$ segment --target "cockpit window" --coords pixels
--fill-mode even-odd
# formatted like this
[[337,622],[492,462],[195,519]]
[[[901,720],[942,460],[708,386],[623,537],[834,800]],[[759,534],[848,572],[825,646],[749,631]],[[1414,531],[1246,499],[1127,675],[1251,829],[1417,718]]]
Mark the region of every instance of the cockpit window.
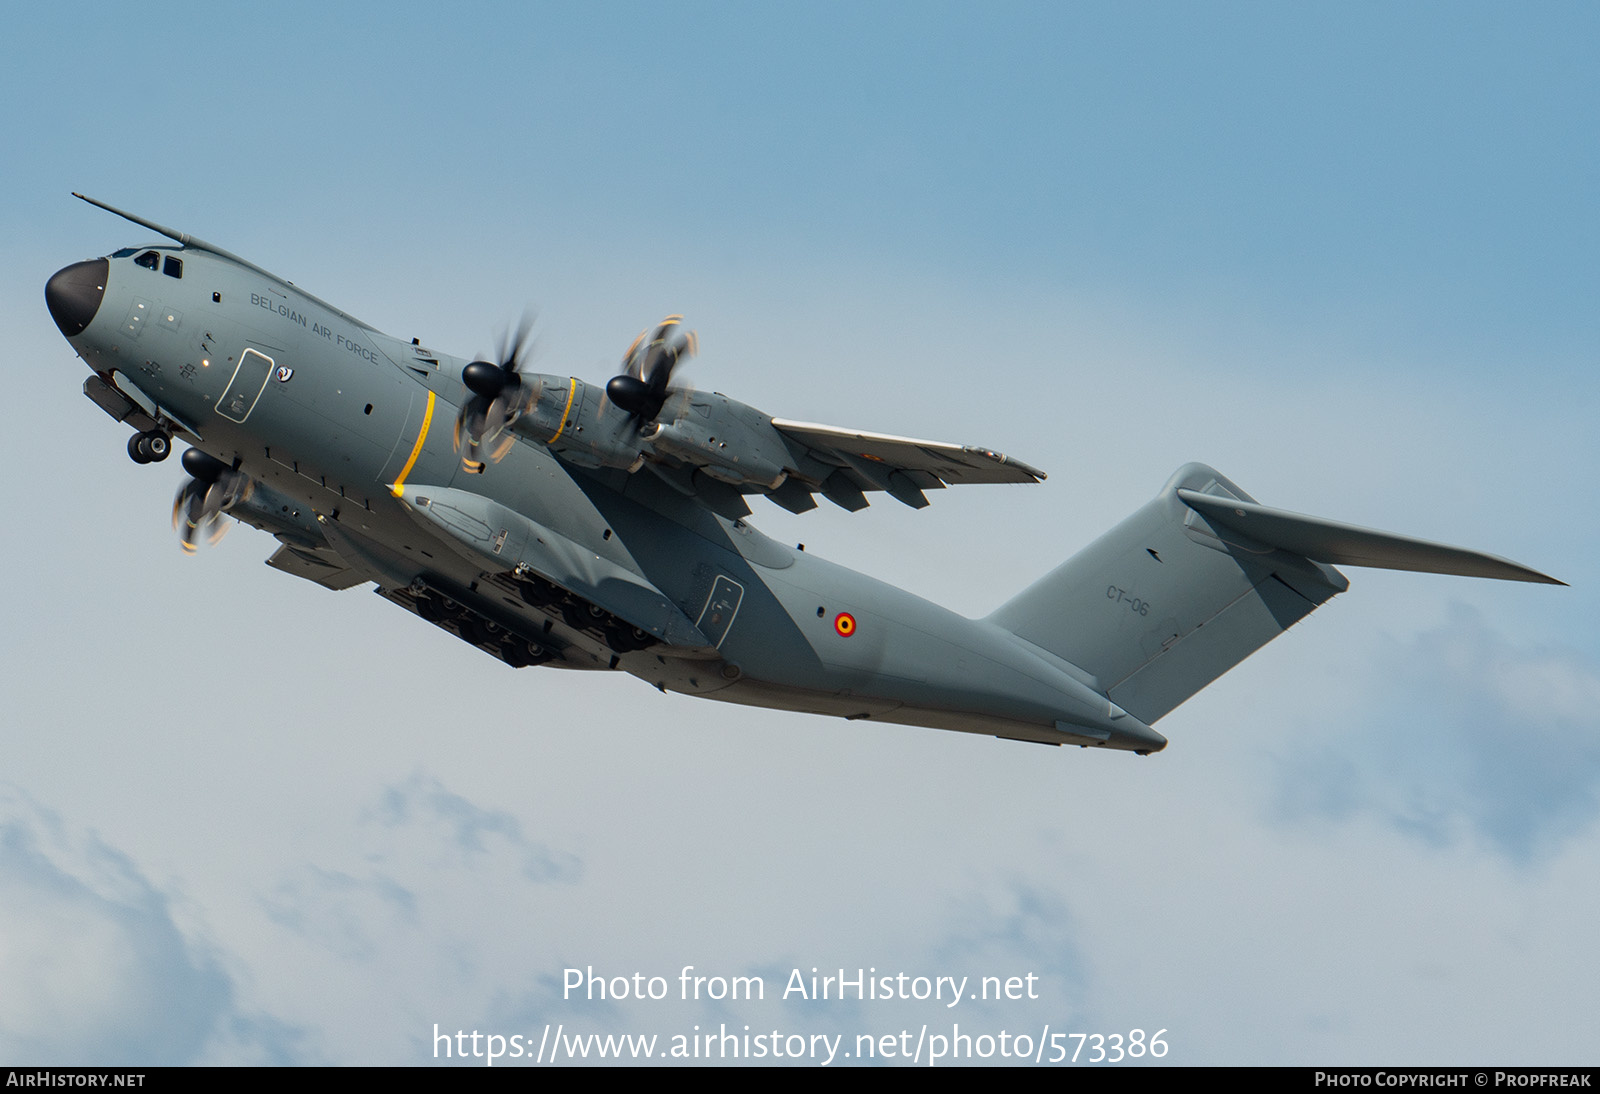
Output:
[[168,276],[176,278],[181,278],[183,265],[182,260],[175,257],[169,256],[164,259],[163,272]]
[[159,268],[159,256],[154,250],[142,253],[134,260],[137,265],[151,270],[155,270]]
[[136,254],[137,248],[130,247],[120,249],[114,252],[110,257],[113,258],[125,258]]

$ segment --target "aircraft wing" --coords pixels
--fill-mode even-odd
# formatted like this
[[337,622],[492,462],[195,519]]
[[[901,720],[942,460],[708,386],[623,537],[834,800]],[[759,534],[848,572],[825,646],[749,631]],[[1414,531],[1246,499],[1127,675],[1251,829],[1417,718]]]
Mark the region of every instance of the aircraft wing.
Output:
[[292,575],[304,578],[331,590],[338,591],[366,583],[370,578],[348,566],[340,555],[330,548],[313,549],[286,543],[265,561],[267,565]]
[[1046,478],[1045,473],[1020,461],[985,448],[839,428],[831,426],[773,418],[771,424],[799,458],[798,476],[792,474],[784,487],[771,495],[778,504],[801,512],[788,502],[800,500],[798,495],[819,492],[846,509],[857,510],[867,505],[863,491],[881,490],[909,505],[920,509],[928,503],[922,491],[969,483],[1038,483]]

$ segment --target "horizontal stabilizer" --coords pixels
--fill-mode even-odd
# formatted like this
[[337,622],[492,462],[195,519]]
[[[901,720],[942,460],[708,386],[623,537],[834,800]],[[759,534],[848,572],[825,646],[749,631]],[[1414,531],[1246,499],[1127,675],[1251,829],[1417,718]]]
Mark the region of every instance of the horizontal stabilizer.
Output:
[[988,621],[1091,675],[1096,690],[1149,726],[1349,585],[1333,563],[1557,584],[1557,580],[1500,557],[1268,508],[1208,466],[1190,463],[1174,474],[1158,497],[996,610]]
[[1563,582],[1499,556],[1272,508],[1255,503],[1179,488],[1176,494],[1187,506],[1202,515],[1234,549],[1261,554],[1276,548],[1322,563],[1562,585]]

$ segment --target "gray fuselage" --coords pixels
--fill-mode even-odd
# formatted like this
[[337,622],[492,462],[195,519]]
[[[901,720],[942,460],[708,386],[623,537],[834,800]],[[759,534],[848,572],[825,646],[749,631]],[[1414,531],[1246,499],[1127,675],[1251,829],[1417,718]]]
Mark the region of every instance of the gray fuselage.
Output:
[[[728,519],[648,473],[578,467],[525,436],[480,474],[468,473],[452,439],[459,409],[470,396],[461,379],[465,360],[387,336],[250,264],[196,246],[154,245],[67,268],[50,281],[51,311],[88,367],[163,428],[252,479],[261,490],[233,515],[274,532],[297,555],[279,568],[325,563],[350,575],[334,588],[370,580],[390,599],[492,653],[504,634],[521,635],[523,657],[561,667],[622,669],[662,689],[741,703],[1041,741],[1153,752],[1166,740],[1112,703],[1091,675],[992,623],[962,617],[912,594],[768,539],[743,520]],[[629,627],[643,649],[606,640],[616,626]],[[570,428],[617,428],[602,417],[575,417]],[[525,578],[537,581],[543,595],[528,594]],[[90,285],[104,272],[97,302]]]

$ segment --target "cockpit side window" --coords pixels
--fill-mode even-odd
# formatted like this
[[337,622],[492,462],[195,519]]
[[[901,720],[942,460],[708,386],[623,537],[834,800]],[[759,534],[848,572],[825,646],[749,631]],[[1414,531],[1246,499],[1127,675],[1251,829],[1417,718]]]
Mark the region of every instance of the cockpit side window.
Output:
[[159,268],[159,257],[156,251],[151,250],[143,253],[134,259],[135,264],[153,271]]
[[163,272],[168,276],[181,279],[182,275],[183,264],[181,259],[171,256],[167,256],[164,261]]

